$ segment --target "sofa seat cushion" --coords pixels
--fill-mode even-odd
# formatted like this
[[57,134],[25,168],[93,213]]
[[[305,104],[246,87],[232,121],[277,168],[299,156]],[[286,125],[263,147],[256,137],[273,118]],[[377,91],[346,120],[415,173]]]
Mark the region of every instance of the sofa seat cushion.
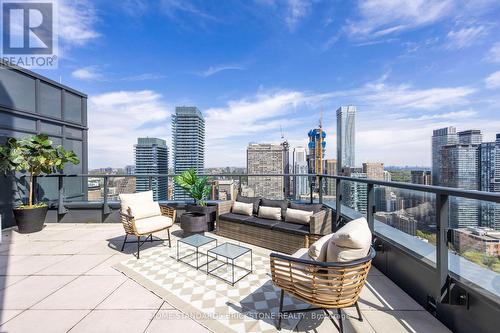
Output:
[[273,226],[273,230],[277,230],[293,234],[302,235],[308,235],[309,233],[309,226],[307,225],[283,222],[280,222]]
[[290,202],[290,208],[293,209],[307,211],[313,211],[314,215],[323,209],[323,205],[321,204],[309,204],[305,203],[303,204]]
[[135,225],[136,229],[139,234],[146,234],[161,230],[169,227],[173,225],[173,221],[170,217],[162,216],[155,216],[151,217],[135,220]]
[[231,222],[242,223],[246,220],[252,217],[250,216],[243,215],[239,214],[231,213],[225,213],[227,214],[223,214],[219,215],[219,219],[222,220]]
[[276,225],[280,222],[279,221],[267,219],[260,218],[258,217],[250,217],[250,218],[242,222],[245,224],[252,225],[258,227],[269,229],[271,229]]
[[332,262],[345,262],[364,258],[368,253],[371,247],[372,235],[365,218],[359,218],[348,223],[333,234],[328,245],[327,254],[327,261]]
[[262,206],[271,207],[277,207],[281,208],[281,215],[283,220],[284,220],[287,207],[288,207],[288,201],[286,200],[272,200],[263,198],[261,201],[260,205]]
[[261,199],[260,197],[248,197],[242,196],[239,194],[238,193],[236,200],[238,202],[248,203],[252,203],[253,205],[253,214],[257,215]]

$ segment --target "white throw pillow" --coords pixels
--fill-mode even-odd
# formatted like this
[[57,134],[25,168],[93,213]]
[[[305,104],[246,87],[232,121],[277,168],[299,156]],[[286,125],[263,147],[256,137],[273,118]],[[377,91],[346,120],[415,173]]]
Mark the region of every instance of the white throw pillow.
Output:
[[156,202],[144,202],[142,203],[135,203],[130,205],[129,208],[129,214],[133,216],[136,220],[151,217],[157,216],[161,216],[161,209],[158,203]]
[[327,234],[319,239],[310,246],[308,252],[309,256],[313,259],[317,261],[326,261],[327,257],[327,255],[328,245],[330,241],[333,234]]
[[367,255],[370,249],[372,239],[372,235],[365,217],[349,222],[335,233],[333,235],[328,245],[327,254],[327,262],[345,262],[363,258]]
[[237,214],[252,216],[253,210],[253,203],[246,203],[235,201],[233,203],[232,209],[232,213]]
[[258,213],[258,217],[275,220],[281,220],[281,209],[280,207],[276,207],[260,206],[259,209]]
[[295,209],[287,208],[286,211],[285,218],[285,222],[297,223],[307,225],[309,225],[310,219],[313,214],[313,211],[307,211]]
[[143,192],[139,192],[130,194],[120,194],[119,196],[121,204],[121,212],[127,214],[128,214],[128,207],[135,204],[141,204],[147,202],[154,202],[153,199],[153,191],[147,191]]

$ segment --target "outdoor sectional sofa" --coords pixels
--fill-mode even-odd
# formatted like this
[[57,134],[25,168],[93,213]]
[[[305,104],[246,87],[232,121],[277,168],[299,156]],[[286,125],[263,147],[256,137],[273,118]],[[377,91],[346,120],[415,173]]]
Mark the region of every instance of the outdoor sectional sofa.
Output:
[[[233,201],[228,201],[219,206],[217,225],[217,233],[222,236],[288,254],[292,254],[300,248],[307,247],[321,236],[332,232],[332,210],[321,204],[303,204],[290,202],[287,200],[271,200],[255,197],[245,197],[238,195],[236,201],[248,203],[253,203],[253,212],[252,216],[237,214],[232,212]],[[285,215],[288,208],[315,212],[310,218],[308,225],[302,224],[285,222]],[[274,207],[280,207],[282,212],[282,216],[281,220],[275,220],[258,217],[258,211],[261,206]]]

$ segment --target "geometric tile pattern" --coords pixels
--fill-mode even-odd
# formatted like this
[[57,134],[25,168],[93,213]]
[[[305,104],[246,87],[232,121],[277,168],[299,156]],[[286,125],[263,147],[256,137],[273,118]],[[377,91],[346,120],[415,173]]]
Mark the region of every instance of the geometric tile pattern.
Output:
[[[216,277],[206,275],[206,266],[198,270],[175,259],[176,249],[174,243],[172,248],[160,247],[141,255],[141,260],[129,259],[113,267],[153,292],[157,293],[167,301],[209,329],[216,332],[276,332],[275,326],[278,314],[280,290],[272,285],[269,274],[270,270],[269,257],[253,249],[253,272],[232,286]],[[299,313],[283,319],[282,324],[282,330],[286,332],[294,329],[303,314]],[[307,304],[285,294],[283,306],[287,309],[294,309],[307,308]],[[250,256],[242,256],[241,261],[237,264],[243,267],[250,267]]]

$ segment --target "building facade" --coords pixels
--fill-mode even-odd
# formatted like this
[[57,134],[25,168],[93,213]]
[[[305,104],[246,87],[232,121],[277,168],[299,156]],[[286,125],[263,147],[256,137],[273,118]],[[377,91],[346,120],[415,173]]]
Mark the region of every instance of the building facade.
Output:
[[[293,162],[292,160],[293,168],[293,174],[308,174],[308,166],[306,158],[307,156],[307,149],[303,147],[299,146],[294,148],[293,153]],[[308,177],[303,176],[303,177],[299,176],[294,178],[295,198],[299,197],[302,195],[307,195],[309,192]]]
[[443,147],[449,145],[458,144],[459,141],[457,132],[455,127],[452,126],[450,127],[438,129],[433,131],[432,142],[432,184],[438,186],[442,186],[441,179],[442,159],[442,155],[441,151]]
[[[54,145],[62,145],[67,149],[75,152],[81,161],[78,165],[68,164],[63,171],[68,174],[88,174],[88,154],[87,95],[30,71],[1,63],[0,68],[0,144],[4,144],[8,137],[21,138],[38,134],[47,134]],[[16,185],[12,178],[0,177],[0,213],[2,217],[2,227],[8,227],[15,224],[12,213],[13,206],[20,203],[16,194]],[[79,177],[72,177],[63,180],[66,198],[70,200],[87,200],[87,181]],[[38,199],[48,202],[55,202],[58,197],[58,184],[56,178],[42,178],[37,181]]]
[[337,121],[337,152],[338,174],[345,174],[343,169],[355,167],[355,128],[356,106],[342,106],[336,111]]
[[[337,160],[335,159],[326,159],[324,162],[325,166],[324,167],[324,174],[329,175],[336,175],[337,173]],[[323,181],[325,182],[326,186],[324,195],[329,196],[331,197],[336,195],[336,183],[335,179],[333,179],[327,178],[327,179]]]
[[[480,144],[479,153],[479,167],[480,173],[479,178],[481,191],[493,192],[500,193],[500,134],[496,134],[496,142],[488,142]],[[500,230],[500,204],[498,204],[487,202],[481,202],[480,224],[485,227],[489,227],[495,230]]]
[[[166,141],[158,138],[138,138],[138,143],[134,145],[135,161],[135,175],[146,174],[168,174],[168,160],[169,156]],[[153,196],[155,201],[162,200],[168,200],[168,177],[143,177],[137,176],[136,183],[136,191],[139,192],[153,190]]]
[[252,188],[255,196],[260,196],[271,199],[283,199],[285,191],[285,177],[281,176],[249,176],[253,174],[283,174],[286,166],[286,154],[288,154],[288,149],[282,144],[250,143],[247,149],[247,165],[248,183],[248,187]]
[[[205,121],[201,112],[195,107],[176,107],[175,114],[172,118],[172,142],[173,156],[174,174],[179,174],[186,170],[192,168],[198,173],[203,173],[204,167],[205,141]],[[174,200],[189,200],[190,198],[181,187],[176,184],[174,186]]]
[[384,180],[384,164],[382,163],[376,162],[372,162],[370,163],[363,163],[363,173],[365,173],[366,174],[368,179],[379,180]]

